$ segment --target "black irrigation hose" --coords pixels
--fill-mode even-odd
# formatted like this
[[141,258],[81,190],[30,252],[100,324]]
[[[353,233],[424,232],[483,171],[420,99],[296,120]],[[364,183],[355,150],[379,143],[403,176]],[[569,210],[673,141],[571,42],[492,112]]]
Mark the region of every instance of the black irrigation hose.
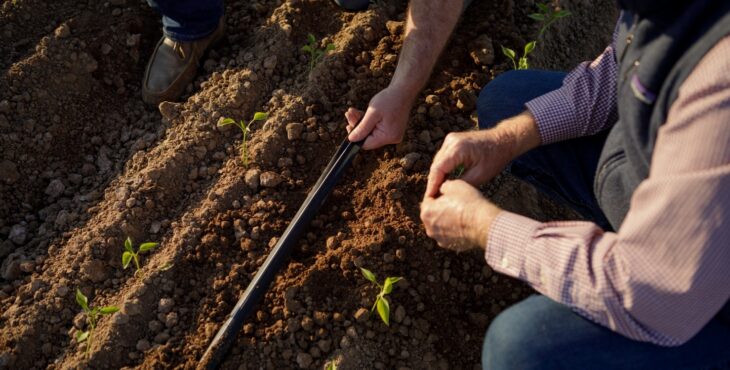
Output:
[[363,141],[353,143],[345,139],[310,192],[295,216],[254,277],[230,314],[228,318],[216,335],[198,364],[197,369],[217,369],[235,340],[246,318],[253,314],[258,302],[262,299],[270,284],[289,256],[291,251],[304,231],[360,149]]

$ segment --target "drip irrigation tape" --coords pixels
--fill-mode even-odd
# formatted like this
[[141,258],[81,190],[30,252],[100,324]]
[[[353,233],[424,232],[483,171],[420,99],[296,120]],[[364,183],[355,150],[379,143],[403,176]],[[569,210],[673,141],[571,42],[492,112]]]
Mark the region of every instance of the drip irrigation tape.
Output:
[[363,141],[353,143],[345,139],[322,173],[293,219],[254,277],[230,314],[208,347],[198,364],[197,369],[217,369],[235,340],[247,317],[253,314],[258,302],[262,299],[276,275],[288,258],[292,250],[304,231],[360,149]]

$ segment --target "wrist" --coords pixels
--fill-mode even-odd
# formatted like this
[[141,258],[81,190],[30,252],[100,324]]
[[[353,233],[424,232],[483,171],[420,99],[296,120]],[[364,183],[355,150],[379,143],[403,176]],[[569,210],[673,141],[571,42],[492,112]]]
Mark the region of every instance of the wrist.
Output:
[[485,199],[481,202],[479,202],[478,209],[473,213],[475,217],[473,225],[475,229],[473,230],[472,239],[473,244],[477,245],[481,249],[486,249],[489,235],[493,222],[501,211],[501,209]]
[[411,81],[404,80],[393,77],[393,78],[388,86],[389,89],[395,91],[396,95],[402,97],[406,101],[409,106],[414,102],[418,95],[421,89],[419,86]]
[[510,161],[515,158],[525,153],[530,150],[539,146],[541,141],[536,121],[534,117],[528,110],[518,115],[502,122],[496,128],[503,139],[506,143],[507,151],[510,157]]

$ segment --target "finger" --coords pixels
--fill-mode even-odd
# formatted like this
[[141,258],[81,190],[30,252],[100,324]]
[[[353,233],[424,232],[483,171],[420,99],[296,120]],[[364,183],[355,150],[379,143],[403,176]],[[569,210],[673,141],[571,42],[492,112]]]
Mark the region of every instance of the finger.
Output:
[[458,164],[458,158],[456,158],[456,154],[452,152],[450,148],[444,148],[436,155],[429,172],[427,183],[426,196],[434,197],[438,195],[441,185],[448,175]]
[[362,116],[363,112],[357,109],[353,108],[349,108],[345,113],[345,116],[348,122],[348,125],[355,126]]
[[[380,119],[379,115],[369,108],[364,115],[360,121],[348,136],[348,139],[352,142],[357,142],[362,140],[369,136],[373,130]],[[365,146],[362,147],[365,149]]]

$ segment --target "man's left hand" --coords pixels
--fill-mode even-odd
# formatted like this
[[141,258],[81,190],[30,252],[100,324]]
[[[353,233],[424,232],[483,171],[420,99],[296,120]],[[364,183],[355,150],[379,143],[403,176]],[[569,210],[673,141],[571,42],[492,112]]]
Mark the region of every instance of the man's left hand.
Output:
[[464,251],[476,248],[485,248],[490,226],[493,221],[501,210],[481,195],[480,191],[463,180],[451,180],[443,183],[440,188],[440,194],[435,197],[425,196],[421,205],[420,216],[423,222],[428,236],[436,240],[439,246],[457,251]]

